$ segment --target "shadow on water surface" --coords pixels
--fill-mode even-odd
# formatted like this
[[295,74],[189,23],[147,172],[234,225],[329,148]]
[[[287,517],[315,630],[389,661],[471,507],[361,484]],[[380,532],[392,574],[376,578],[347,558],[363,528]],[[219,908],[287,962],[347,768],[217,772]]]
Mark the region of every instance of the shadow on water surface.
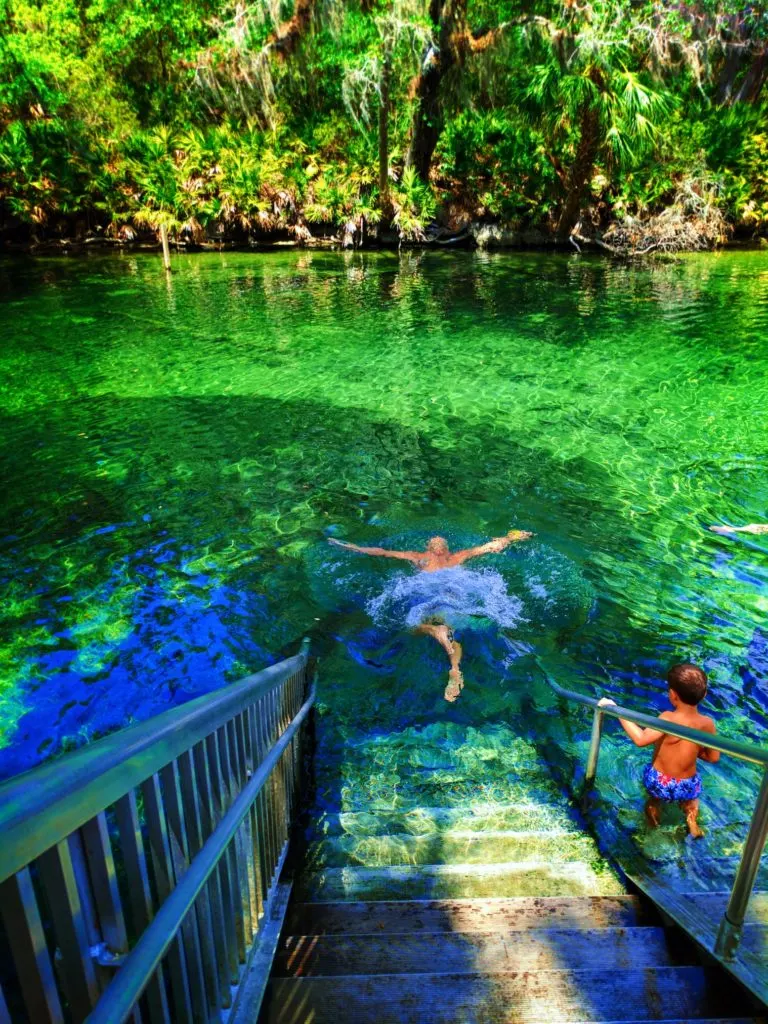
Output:
[[[477,537],[536,519],[537,509],[555,493],[562,506],[577,498],[582,509],[596,467],[574,459],[566,465],[481,426],[449,422],[450,435],[436,437],[353,407],[338,408],[312,402],[231,397],[126,399],[110,396],[54,404],[0,421],[7,443],[0,468],[7,485],[0,566],[5,597],[3,652],[9,677],[20,681],[9,696],[25,714],[0,760],[5,775],[61,748],[222,684],[286,651],[318,619],[317,642],[323,655],[341,638],[349,655],[336,654],[345,681],[365,661],[364,680],[354,698],[340,685],[335,707],[361,723],[378,721],[388,701],[396,700],[395,720],[440,707],[445,665],[422,638],[381,636],[359,612],[347,622],[307,578],[306,552],[329,530],[375,538],[410,530],[425,531],[444,524]],[[408,678],[380,690],[394,659],[413,668]],[[486,643],[484,662],[491,665],[508,650],[502,639]],[[594,523],[603,514],[596,500],[587,513]],[[488,710],[498,714],[504,704],[497,700]],[[477,660],[470,637],[466,656]]]

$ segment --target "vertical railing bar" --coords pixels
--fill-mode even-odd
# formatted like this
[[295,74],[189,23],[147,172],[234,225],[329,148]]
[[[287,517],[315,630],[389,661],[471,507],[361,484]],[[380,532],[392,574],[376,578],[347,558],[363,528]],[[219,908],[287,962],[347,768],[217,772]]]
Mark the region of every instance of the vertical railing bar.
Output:
[[106,814],[102,812],[84,824],[80,829],[102,937],[113,954],[126,953],[128,948],[127,934],[119,891],[113,854],[110,841]]
[[[242,939],[242,930],[238,927],[239,918],[235,899],[237,879],[234,851],[230,842],[220,861],[219,865],[224,913],[224,921],[228,936],[227,947],[230,985],[236,985],[239,975],[239,950]],[[215,731],[206,738],[206,748],[211,786],[210,792],[212,812],[216,823],[222,818],[222,774],[220,760],[218,735]]]
[[[253,889],[256,901],[254,919],[258,922],[261,918],[263,911],[262,877],[260,860],[258,855],[259,831],[256,800],[250,808],[248,819],[250,839],[249,850],[249,863],[252,871]],[[251,726],[251,707],[247,706],[241,714],[242,741],[245,753],[245,760],[248,778],[256,768],[256,753],[254,747]]]
[[727,907],[719,928],[714,948],[715,954],[727,960],[733,959],[741,938],[746,912],[760,865],[760,861],[768,835],[768,768],[764,772],[743,851]]
[[[262,790],[265,825],[264,833],[265,837],[266,868],[264,881],[266,893],[270,891],[277,858],[277,840],[274,826],[272,774]],[[268,695],[262,695],[259,704],[259,715],[257,720],[260,755],[260,761],[264,760],[270,748],[269,731],[270,733]]]
[[[262,910],[267,894],[267,883],[265,853],[265,838],[266,834],[263,810],[264,804],[261,792],[257,797],[252,810],[253,819],[254,855],[258,863],[259,889]],[[253,704],[247,710],[246,722],[249,738],[249,744],[254,765],[258,766],[260,762],[261,752],[258,740],[256,721],[258,713],[258,704]]]
[[[237,832],[230,845],[233,856],[232,862],[234,869],[233,880],[235,884],[233,895],[238,927],[238,951],[241,964],[245,961],[252,938],[248,908],[243,899],[243,889],[246,883],[243,871],[243,860],[241,854],[241,842]],[[227,796],[226,807],[232,806],[233,798],[233,784],[230,743],[227,727],[223,726],[218,730],[219,738],[219,747],[222,787]]]
[[[89,873],[84,841],[83,827],[69,837],[69,845],[73,871],[80,902],[89,951],[105,943],[105,938],[101,927],[94,887]],[[95,960],[93,963],[99,995],[103,992],[111,980],[112,971]]]
[[[253,884],[250,867],[248,849],[250,838],[247,817],[233,838],[239,864],[241,889],[240,893],[243,912],[243,919],[247,950],[250,949],[257,926],[252,916],[253,897],[252,888]],[[227,748],[229,755],[229,775],[232,794],[239,794],[245,783],[245,770],[240,755],[236,722],[232,718],[226,725]]]
[[[255,811],[252,805],[244,824],[244,834],[247,840],[247,861],[249,876],[249,886],[251,897],[251,917],[254,934],[257,930],[262,908],[260,874],[258,861],[255,855],[256,833]],[[245,786],[253,771],[254,761],[246,727],[247,707],[234,720],[239,759],[241,767],[241,787]]]
[[37,863],[48,907],[50,911],[57,944],[62,960],[61,980],[70,1010],[76,1019],[85,1019],[100,997],[94,964],[90,954],[90,946],[72,862],[69,839],[64,839],[39,856]]
[[[167,899],[174,887],[174,868],[164,808],[162,791],[158,774],[154,774],[141,785],[146,819],[150,853],[158,899],[161,904]],[[193,1020],[193,1016],[185,952],[178,934],[171,945],[165,958],[174,1008],[174,1024],[177,1020],[185,1024]]]
[[599,758],[600,748],[603,726],[604,716],[602,711],[595,709],[592,722],[590,745],[585,774],[584,787],[585,793],[591,789],[594,783],[596,777]]
[[[186,822],[181,797],[178,765],[175,759],[159,771],[167,823],[171,854],[174,868],[174,886],[189,866],[189,852]],[[190,910],[181,923],[181,932],[187,968],[187,976],[193,1019],[200,1024],[206,1024],[208,1000],[204,977],[201,944],[195,907]]]
[[[287,801],[285,769],[285,754],[283,754],[276,765],[275,776],[279,814],[278,821],[278,832],[279,838],[278,859],[282,851],[287,832]],[[273,693],[273,710],[276,734],[273,739],[274,744],[284,730],[282,712],[282,702],[279,688],[274,688]]]
[[[208,882],[199,895],[196,904],[197,918],[208,1004],[209,1017],[217,1016],[221,1008],[223,993],[219,988],[219,976],[214,935],[213,920],[210,898],[211,886]],[[182,802],[186,826],[190,862],[199,852],[203,844],[202,817],[199,789],[191,749],[178,758]]]
[[[138,933],[143,932],[152,920],[153,912],[144,845],[141,833],[135,792],[132,790],[114,804],[114,808],[127,882],[134,929]],[[158,970],[154,975],[146,989],[144,995],[152,1024],[165,1024],[170,1021],[170,1016],[162,970]]]
[[[221,863],[212,874],[208,884],[208,890],[218,983],[219,996],[223,1008],[227,1009],[231,1004],[229,964],[230,957],[229,950],[230,937],[224,907],[222,892],[222,875]],[[215,827],[216,820],[213,806],[210,775],[206,742],[201,740],[192,750],[199,802],[200,813],[201,841],[205,842]],[[226,858],[222,857],[222,864]]]
[[[273,873],[273,884],[277,883],[277,872],[285,839],[285,784],[284,775],[285,753],[284,751],[276,764],[272,774],[272,778],[275,807],[275,820],[277,840]],[[282,732],[281,693],[281,688],[277,687],[271,691],[272,716],[273,726],[272,744],[276,743]]]
[[40,1024],[63,1024],[64,1016],[58,992],[52,963],[49,956],[40,915],[29,869],[26,867],[0,884],[0,908],[6,932],[10,940],[11,955],[19,982],[25,1007],[30,1021]]

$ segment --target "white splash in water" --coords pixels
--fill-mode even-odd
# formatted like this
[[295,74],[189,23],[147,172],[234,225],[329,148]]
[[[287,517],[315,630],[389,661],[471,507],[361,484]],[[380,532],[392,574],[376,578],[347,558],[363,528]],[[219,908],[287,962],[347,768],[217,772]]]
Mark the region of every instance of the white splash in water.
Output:
[[522,620],[522,602],[515,596],[508,594],[506,581],[498,572],[488,569],[473,570],[459,567],[429,573],[422,572],[411,575],[399,575],[388,581],[382,593],[367,603],[367,610],[375,622],[395,621],[412,629],[431,617],[438,617],[453,627],[465,624],[468,618],[479,617],[495,622],[500,626],[514,629]]

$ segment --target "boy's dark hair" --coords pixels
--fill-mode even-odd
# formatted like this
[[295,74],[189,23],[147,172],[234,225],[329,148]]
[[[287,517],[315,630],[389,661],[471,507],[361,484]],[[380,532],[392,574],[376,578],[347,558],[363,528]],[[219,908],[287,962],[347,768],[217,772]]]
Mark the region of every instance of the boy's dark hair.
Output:
[[669,688],[676,693],[683,703],[695,706],[703,700],[707,693],[708,681],[706,673],[700,668],[690,663],[682,663],[673,666],[668,670],[667,679]]

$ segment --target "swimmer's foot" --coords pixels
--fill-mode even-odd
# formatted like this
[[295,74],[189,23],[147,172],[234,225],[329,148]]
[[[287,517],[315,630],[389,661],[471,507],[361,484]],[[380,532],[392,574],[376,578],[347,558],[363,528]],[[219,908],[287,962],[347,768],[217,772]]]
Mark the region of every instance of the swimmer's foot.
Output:
[[464,686],[463,676],[458,667],[453,667],[449,673],[449,680],[444,693],[444,699],[450,702],[455,702],[458,698]]

